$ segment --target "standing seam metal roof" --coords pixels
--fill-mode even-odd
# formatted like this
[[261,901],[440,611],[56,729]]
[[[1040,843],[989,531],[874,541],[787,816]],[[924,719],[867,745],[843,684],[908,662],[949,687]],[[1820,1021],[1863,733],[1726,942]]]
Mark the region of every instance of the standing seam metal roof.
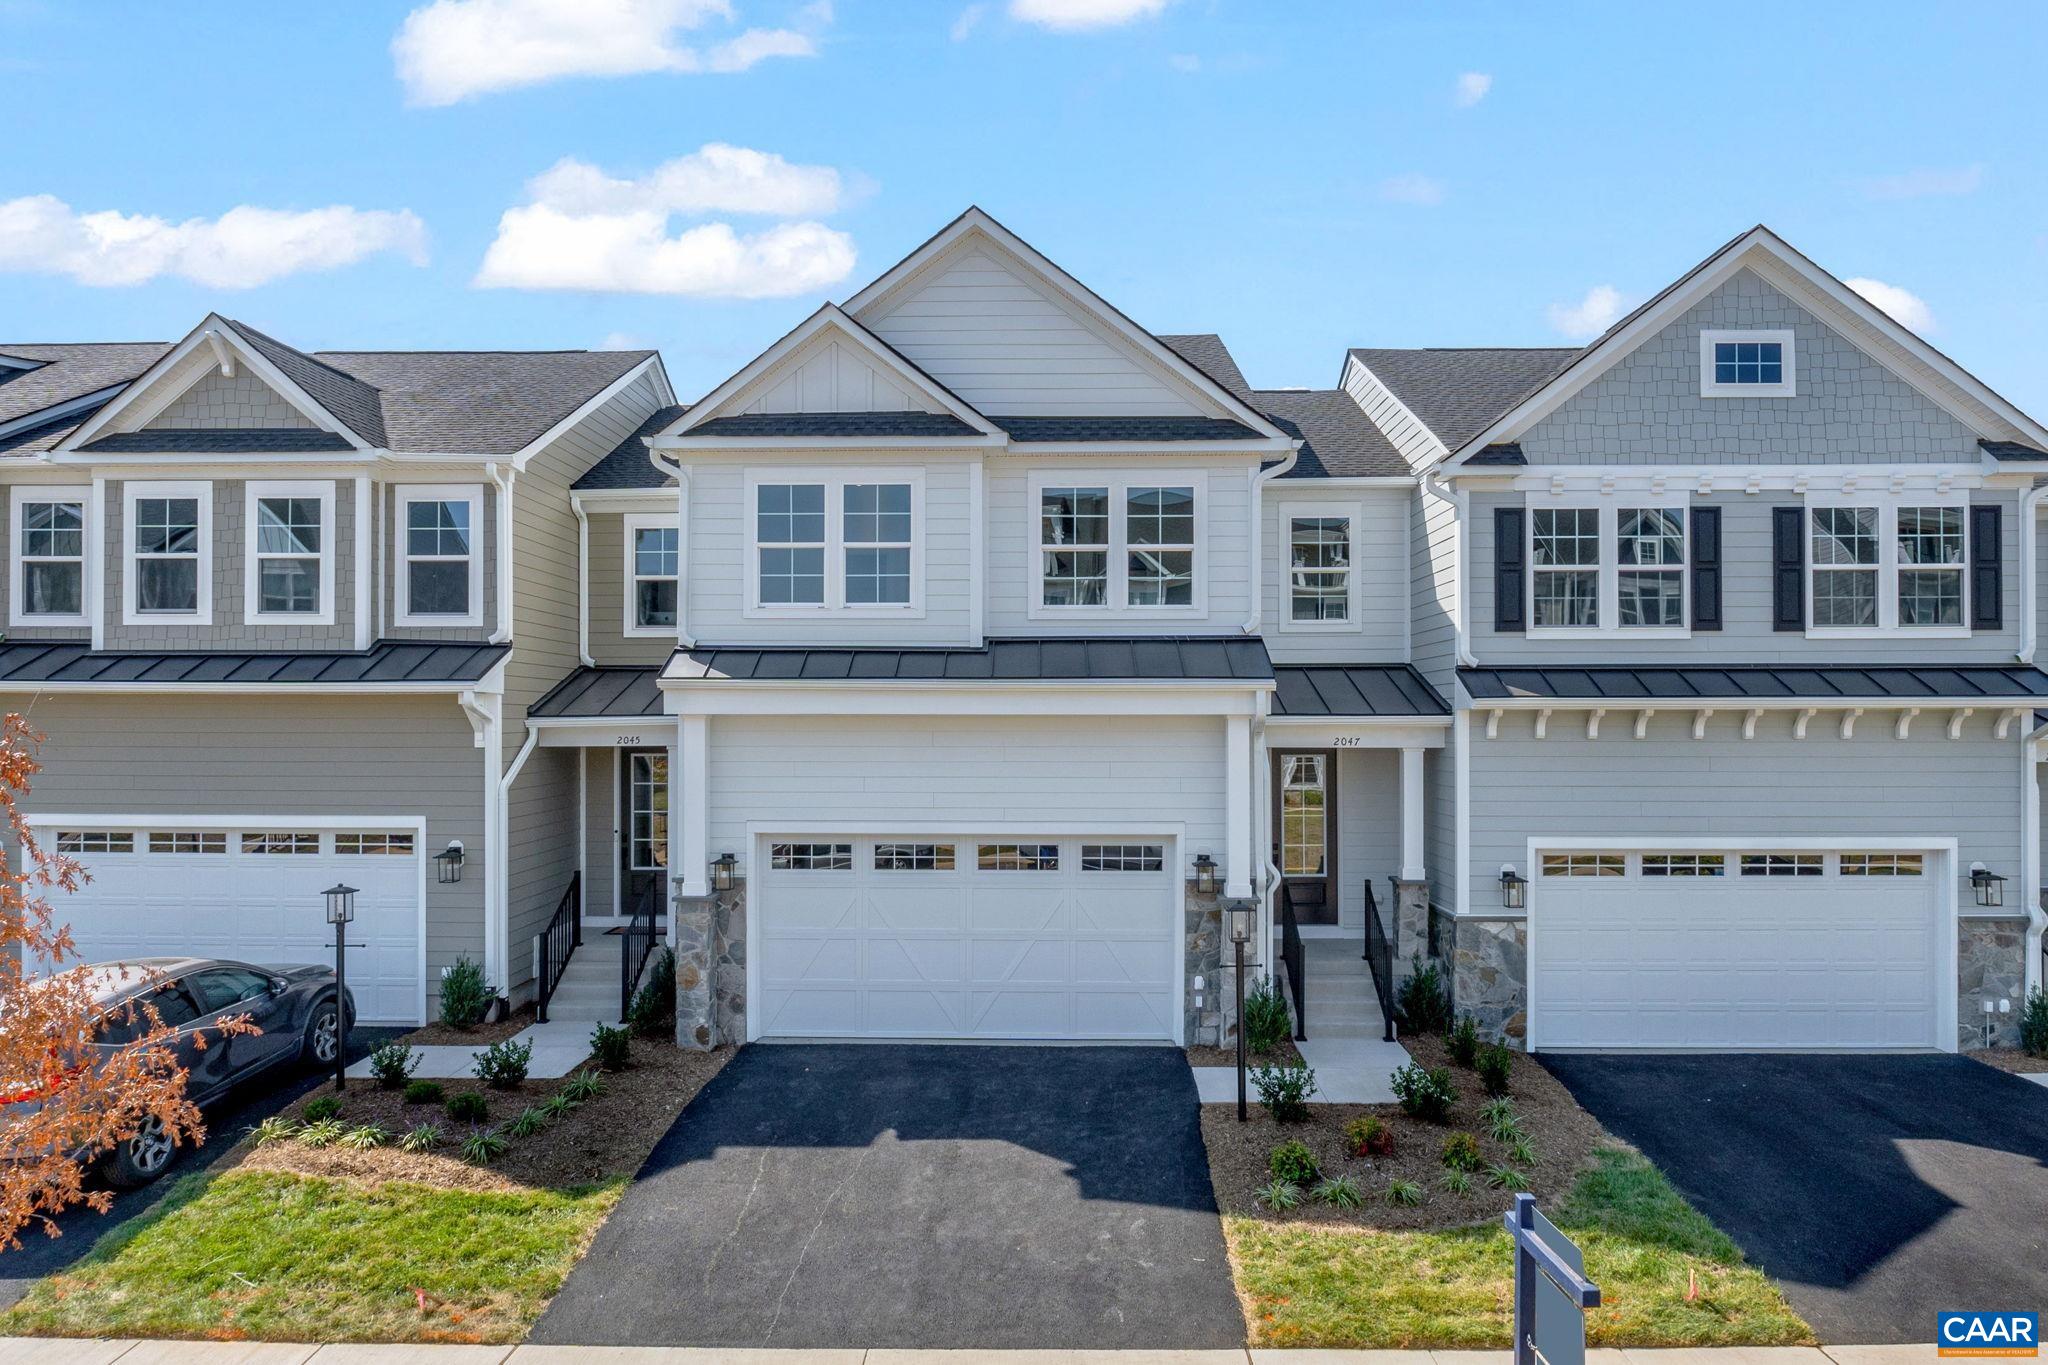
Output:
[[1833,665],[1747,665],[1720,667],[1611,666],[1459,669],[1459,682],[1475,702],[1516,699],[1652,701],[1813,699],[1818,700],[1973,700],[2028,702],[2048,697],[2048,672],[2025,665]]

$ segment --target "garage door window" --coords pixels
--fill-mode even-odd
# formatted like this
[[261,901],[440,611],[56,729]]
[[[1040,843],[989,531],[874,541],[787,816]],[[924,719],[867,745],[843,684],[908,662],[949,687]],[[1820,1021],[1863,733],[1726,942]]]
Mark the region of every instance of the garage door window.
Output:
[[1672,877],[1719,877],[1725,875],[1725,856],[1720,854],[1643,854],[1641,869],[1643,876]]
[[1626,871],[1626,859],[1623,855],[1563,854],[1545,854],[1542,859],[1541,870],[1544,877],[1621,877]]
[[226,837],[224,833],[176,831],[169,832],[157,831],[148,835],[148,851],[153,854],[226,854]]
[[1840,858],[1840,873],[1844,876],[1922,876],[1924,860],[1922,854],[1866,853],[1843,853]]
[[317,855],[320,850],[320,837],[317,833],[297,832],[258,832],[241,835],[241,852],[252,855]]
[[1818,877],[1824,872],[1824,854],[1742,854],[1740,860],[1740,868],[1742,876],[1787,877]]
[[58,832],[57,849],[60,854],[124,854],[134,852],[134,836],[131,832],[88,831]]
[[822,870],[847,871],[853,869],[851,844],[799,843],[778,843],[771,845],[771,867],[776,870]]
[[386,856],[410,856],[414,850],[414,837],[410,834],[337,834],[335,853],[345,855]]
[[1081,871],[1088,872],[1157,872],[1163,870],[1164,848],[1158,845],[1101,845],[1083,844],[1081,852]]
[[874,868],[878,871],[951,871],[955,869],[955,846],[950,844],[877,843],[874,850]]
[[1055,844],[983,844],[978,846],[977,867],[984,871],[1056,871],[1059,866],[1059,847]]

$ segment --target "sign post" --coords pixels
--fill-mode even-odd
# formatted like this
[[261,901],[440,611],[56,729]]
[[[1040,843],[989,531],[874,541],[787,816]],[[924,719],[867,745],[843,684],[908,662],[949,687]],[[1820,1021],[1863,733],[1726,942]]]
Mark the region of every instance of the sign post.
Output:
[[1514,1365],[1585,1365],[1584,1310],[1601,1304],[1600,1289],[1584,1277],[1582,1252],[1538,1210],[1533,1196],[1521,1192],[1503,1218],[1514,1247]]

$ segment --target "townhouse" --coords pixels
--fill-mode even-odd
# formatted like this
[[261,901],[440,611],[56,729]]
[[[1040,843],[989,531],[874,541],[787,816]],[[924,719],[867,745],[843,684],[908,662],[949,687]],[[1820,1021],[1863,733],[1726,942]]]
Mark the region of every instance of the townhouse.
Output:
[[357,885],[367,1018],[424,1019],[438,970],[470,955],[513,1000],[546,994],[571,956],[638,966],[631,928],[677,946],[685,1043],[807,1036],[1215,1041],[1227,1035],[1232,912],[1250,916],[1262,971],[1303,934],[1377,944],[1382,992],[1431,957],[1488,1032],[1530,1047],[1962,1048],[2005,1039],[2041,967],[2037,502],[2048,432],[1766,230],[1738,237],[1587,348],[1351,351],[1332,390],[1253,389],[1218,336],[1150,333],[978,209],[967,212],[842,304],[827,304],[687,407],[649,353],[306,353],[215,315],[174,346],[0,346],[0,452],[11,603],[0,689],[48,735],[31,813],[95,878],[66,908],[88,955],[180,950],[260,959],[324,955],[323,887]]

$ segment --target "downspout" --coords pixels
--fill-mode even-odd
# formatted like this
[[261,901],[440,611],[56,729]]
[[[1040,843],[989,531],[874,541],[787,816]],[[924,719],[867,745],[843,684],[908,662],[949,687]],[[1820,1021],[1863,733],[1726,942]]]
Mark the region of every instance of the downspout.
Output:
[[675,479],[678,490],[678,578],[676,607],[678,642],[681,648],[692,648],[696,643],[688,628],[688,606],[690,579],[689,561],[690,477],[679,461],[666,460],[660,451],[649,445],[648,450],[650,462],[658,473]]
[[589,570],[588,523],[586,507],[572,494],[572,509],[578,523],[578,657],[584,667],[594,667],[594,661],[589,645]]
[[495,557],[497,584],[498,626],[488,638],[489,643],[504,643],[513,637],[513,591],[512,556],[513,488],[517,475],[516,468],[505,466],[502,475],[498,463],[485,465],[485,472],[497,490],[496,545]]
[[1263,489],[1268,482],[1289,472],[1297,463],[1302,442],[1294,441],[1289,452],[1283,460],[1267,468],[1254,468],[1248,476],[1248,489],[1250,525],[1250,611],[1242,629],[1243,635],[1257,634],[1261,626],[1263,605],[1262,534],[1264,516]]
[[2020,647],[2017,654],[2018,662],[2032,664],[2037,647],[2038,567],[2035,561],[2038,510],[2048,494],[2048,482],[2030,490],[2021,500],[2019,533],[2020,591]]
[[1478,662],[1471,649],[1468,621],[1470,571],[1469,554],[1469,496],[1466,490],[1445,483],[1436,472],[1424,476],[1423,483],[1434,494],[1452,504],[1454,521],[1454,562],[1456,577],[1453,618],[1456,661],[1461,667],[1476,667]]

